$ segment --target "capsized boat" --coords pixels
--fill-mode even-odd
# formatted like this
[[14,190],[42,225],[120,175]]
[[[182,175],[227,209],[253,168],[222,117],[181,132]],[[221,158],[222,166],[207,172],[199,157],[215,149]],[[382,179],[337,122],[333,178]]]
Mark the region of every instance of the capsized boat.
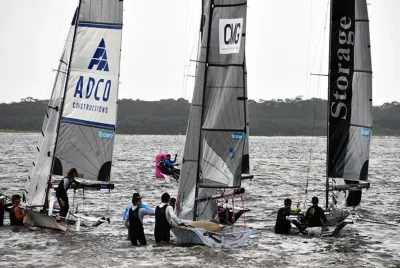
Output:
[[368,11],[366,0],[331,0],[330,53],[328,95],[328,111],[327,157],[326,192],[326,214],[328,222],[323,228],[322,235],[337,235],[347,224],[351,224],[356,216],[351,212],[361,203],[362,189],[367,189],[371,186],[368,180],[368,174],[369,158],[372,123],[372,72],[369,27]]
[[252,178],[249,174],[248,115],[245,50],[247,1],[243,0],[203,0],[202,5],[202,12],[200,32],[200,42],[196,70],[195,85],[189,118],[176,206],[177,215],[189,226],[174,227],[171,231],[177,239],[178,244],[187,245],[197,244],[221,248],[231,248],[243,245],[256,230],[233,224],[214,228],[220,224],[211,222],[218,221],[218,199],[231,197],[244,194],[244,190],[241,186],[242,178]]
[[[115,187],[110,182],[111,168],[116,126],[122,29],[123,0],[88,1],[80,0],[74,16],[64,48],[59,63],[52,92],[45,115],[36,156],[23,193],[23,201],[30,209],[28,214],[25,218],[25,224],[28,225],[64,231],[68,228],[59,224],[60,218],[54,214],[53,204],[55,200],[53,191],[51,186],[54,176],[65,176],[70,168],[76,168],[79,173],[79,178],[89,181],[97,181],[97,183],[84,183],[79,188],[109,191]],[[98,218],[87,217],[83,215],[73,214],[72,206],[66,220],[76,225],[78,229],[86,221],[95,221],[91,225],[95,226],[108,220],[104,217]]]

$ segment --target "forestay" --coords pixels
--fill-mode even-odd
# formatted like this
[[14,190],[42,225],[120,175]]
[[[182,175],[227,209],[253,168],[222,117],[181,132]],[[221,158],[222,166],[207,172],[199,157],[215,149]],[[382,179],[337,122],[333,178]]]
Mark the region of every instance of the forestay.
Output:
[[[241,181],[242,165],[248,173],[248,151],[247,102],[245,50],[246,17],[247,3],[243,0],[204,0],[202,7],[202,14],[201,37],[197,65],[195,86],[187,131],[181,176],[179,186],[177,208],[181,218],[190,220],[203,219],[211,219],[216,211],[216,202],[209,202],[197,203],[196,198],[212,195],[219,189],[223,188],[240,187]],[[243,160],[243,154],[247,154],[247,159]]]
[[[329,103],[328,107],[329,119],[327,175],[335,180],[337,184],[357,184],[368,179],[368,171],[369,155],[372,121],[372,75],[369,28],[367,5],[366,0],[332,0],[331,31],[330,71],[329,82]],[[357,206],[361,200],[361,190],[351,191],[347,194],[346,206]]]

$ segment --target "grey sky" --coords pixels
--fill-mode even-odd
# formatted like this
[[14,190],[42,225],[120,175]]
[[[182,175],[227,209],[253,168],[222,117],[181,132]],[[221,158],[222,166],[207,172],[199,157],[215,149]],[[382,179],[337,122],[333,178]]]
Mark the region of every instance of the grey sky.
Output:
[[[247,48],[248,82],[249,98],[254,99],[267,99],[292,98],[299,95],[326,98],[327,79],[323,77],[310,77],[309,73],[327,73],[328,53],[328,27],[324,30],[329,0],[248,0]],[[151,100],[183,97],[190,100],[193,88],[193,78],[184,79],[184,73],[194,75],[194,65],[189,63],[189,59],[196,59],[196,54],[201,0],[154,0],[150,1],[124,0],[124,25],[122,47],[120,98]],[[54,76],[52,70],[56,66],[78,0],[23,0],[3,1],[0,11],[0,58],[1,88],[0,102],[16,101],[27,96],[44,99],[49,97]],[[400,101],[400,35],[398,31],[400,24],[398,16],[400,9],[400,0],[370,0],[369,8],[373,71],[373,101],[375,105],[391,101]]]

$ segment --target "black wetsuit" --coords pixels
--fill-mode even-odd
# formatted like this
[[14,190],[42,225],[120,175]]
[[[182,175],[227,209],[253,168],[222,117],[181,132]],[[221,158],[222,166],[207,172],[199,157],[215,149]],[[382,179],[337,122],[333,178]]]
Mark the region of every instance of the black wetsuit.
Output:
[[234,224],[240,217],[244,212],[244,210],[241,210],[236,213],[231,212],[229,209],[220,207],[218,212],[219,224],[227,225]]
[[321,226],[321,219],[325,224],[327,221],[326,217],[322,208],[317,205],[312,205],[307,211],[304,220],[307,224],[308,221],[308,227],[316,227]]
[[[75,180],[71,183],[68,177],[64,177],[60,182],[56,190],[56,196],[58,203],[60,207],[60,214],[59,212],[60,217],[66,217],[68,213],[69,209],[69,202],[67,192],[70,187],[72,183],[79,184],[77,185],[81,184]],[[64,201],[64,206],[65,207],[61,206],[61,202]]]
[[129,214],[129,232],[130,238],[132,245],[138,245],[137,242],[138,240],[141,245],[146,245],[147,243],[144,233],[143,223],[141,221],[139,215],[140,206],[139,206],[134,209],[135,210],[130,209]]
[[276,223],[275,226],[275,233],[280,234],[290,234],[291,224],[290,220],[287,220],[286,217],[290,215],[291,211],[290,208],[283,207],[278,210]]
[[170,231],[171,227],[167,219],[166,214],[166,210],[168,206],[166,203],[161,209],[158,205],[156,209],[155,210],[155,225],[154,234],[156,242],[156,243],[160,243],[162,241],[166,242],[170,242]]
[[[23,218],[19,220],[16,217],[14,210],[15,207],[13,207],[9,209],[10,217],[10,225],[15,226],[21,226],[25,225],[23,223]],[[20,213],[23,214],[22,211],[23,213],[22,209],[19,208],[17,209],[20,209]]]

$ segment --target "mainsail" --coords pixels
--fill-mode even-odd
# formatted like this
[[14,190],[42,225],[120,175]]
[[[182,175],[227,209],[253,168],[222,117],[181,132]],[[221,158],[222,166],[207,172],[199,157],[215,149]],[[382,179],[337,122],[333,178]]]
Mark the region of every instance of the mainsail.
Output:
[[123,0],[80,0],[57,71],[55,82],[43,125],[36,158],[29,178],[26,184],[24,196],[27,204],[33,206],[43,206],[51,175],[65,175],[71,167],[77,168],[80,177],[90,180],[109,181],[110,176],[116,124],[122,27]]
[[[247,1],[243,0],[203,0],[202,5],[201,38],[197,63],[195,86],[186,137],[181,176],[179,184],[177,208],[179,216],[183,219],[191,220],[202,219],[212,219],[216,211],[216,202],[199,202],[198,199],[213,195],[221,188],[235,188],[240,187],[244,154],[248,154],[247,95],[246,80],[245,47]],[[248,167],[248,160],[244,162]]]
[[368,12],[366,0],[332,0],[331,5],[330,62],[328,113],[328,142],[327,177],[336,181],[337,187],[326,189],[333,190],[348,190],[350,185],[356,188],[348,192],[346,199],[346,206],[357,206],[361,200],[361,189],[370,185],[361,181],[367,181],[372,121],[372,74],[370,44]]

